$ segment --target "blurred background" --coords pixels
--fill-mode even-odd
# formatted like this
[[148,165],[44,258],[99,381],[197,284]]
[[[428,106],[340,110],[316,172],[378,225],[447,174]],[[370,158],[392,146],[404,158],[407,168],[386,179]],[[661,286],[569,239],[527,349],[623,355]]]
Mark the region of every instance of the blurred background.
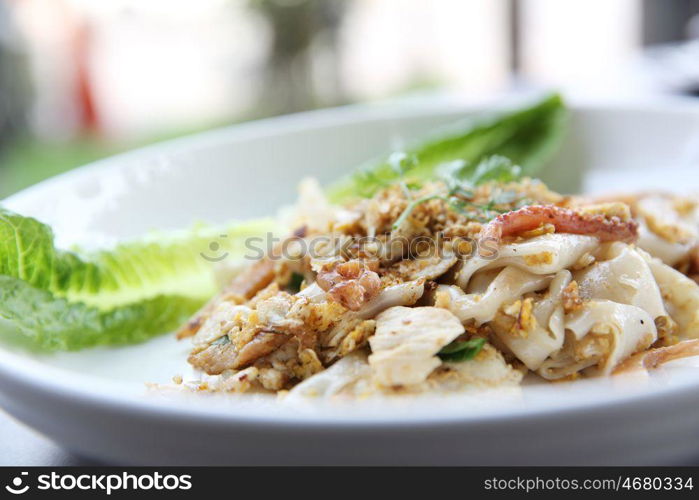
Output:
[[541,88],[557,88],[569,93],[624,99],[648,99],[661,94],[699,94],[699,0],[0,0],[0,199],[39,180],[99,158],[159,140],[245,120],[350,103],[375,103],[455,95],[473,100],[504,93]]

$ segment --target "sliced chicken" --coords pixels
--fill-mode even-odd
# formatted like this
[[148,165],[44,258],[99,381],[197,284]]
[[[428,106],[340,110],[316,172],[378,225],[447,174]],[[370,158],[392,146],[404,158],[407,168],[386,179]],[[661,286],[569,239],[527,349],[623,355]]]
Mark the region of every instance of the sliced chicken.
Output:
[[239,304],[251,299],[254,295],[272,282],[275,276],[274,261],[266,258],[257,262],[234,278],[230,285],[220,295],[213,298],[196,313],[192,317],[189,321],[176,332],[177,339],[182,339],[196,335],[211,316],[221,304],[226,303]]
[[436,355],[440,350],[464,332],[464,328],[459,319],[448,310],[434,307],[419,307],[413,308],[398,306],[387,309],[376,317],[376,333],[369,341],[373,353],[369,358],[369,363],[372,368],[375,381],[382,386],[404,386],[422,383],[441,362]]

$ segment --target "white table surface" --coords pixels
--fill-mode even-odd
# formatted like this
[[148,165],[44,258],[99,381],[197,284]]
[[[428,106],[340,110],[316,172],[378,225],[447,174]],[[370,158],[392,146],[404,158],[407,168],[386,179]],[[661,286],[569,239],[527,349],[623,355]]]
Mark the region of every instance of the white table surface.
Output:
[[95,463],[86,459],[79,457],[64,450],[48,439],[10,417],[7,413],[0,409],[0,466],[70,466],[91,465]]

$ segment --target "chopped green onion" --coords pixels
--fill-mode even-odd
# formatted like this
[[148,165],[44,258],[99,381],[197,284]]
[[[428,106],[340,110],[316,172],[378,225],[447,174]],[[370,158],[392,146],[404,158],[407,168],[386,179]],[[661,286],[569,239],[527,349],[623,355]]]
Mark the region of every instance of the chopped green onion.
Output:
[[437,355],[444,361],[459,362],[473,359],[482,349],[486,342],[486,338],[477,337],[464,341],[455,341],[444,347]]

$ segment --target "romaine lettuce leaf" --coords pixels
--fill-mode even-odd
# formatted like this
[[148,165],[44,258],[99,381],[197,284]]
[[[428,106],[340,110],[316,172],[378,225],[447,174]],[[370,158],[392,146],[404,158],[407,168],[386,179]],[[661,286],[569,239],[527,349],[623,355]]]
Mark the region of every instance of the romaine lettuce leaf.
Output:
[[73,350],[100,345],[115,345],[137,343],[178,327],[203,304],[202,297],[162,295],[119,306],[110,310],[103,310],[81,303],[72,303],[49,292],[32,286],[22,280],[0,275],[0,320],[2,332],[12,341],[37,350]]
[[[246,238],[262,237],[268,232],[276,232],[276,224],[273,219],[263,219],[222,227],[200,226],[191,231],[166,234],[152,234],[141,240],[122,244],[113,249],[94,252],[67,251],[56,248],[50,227],[34,219],[0,208],[0,319],[4,319],[4,330],[13,330],[32,340],[35,346],[46,349],[76,349],[99,344],[118,344],[135,342],[175,328],[217,291],[211,260],[204,257],[235,259],[244,256]],[[209,247],[214,241],[217,245],[215,254]]]
[[561,96],[554,94],[527,108],[497,115],[476,118],[452,127],[435,138],[413,149],[393,154],[378,161],[372,161],[327,188],[330,200],[336,203],[343,203],[356,197],[370,197],[380,189],[400,179],[407,183],[434,179],[437,166],[457,160],[464,161],[468,168],[474,168],[485,158],[492,155],[499,155],[510,159],[513,163],[521,166],[523,175],[534,175],[557,148],[565,130],[567,112]]

